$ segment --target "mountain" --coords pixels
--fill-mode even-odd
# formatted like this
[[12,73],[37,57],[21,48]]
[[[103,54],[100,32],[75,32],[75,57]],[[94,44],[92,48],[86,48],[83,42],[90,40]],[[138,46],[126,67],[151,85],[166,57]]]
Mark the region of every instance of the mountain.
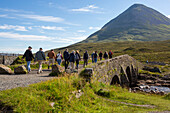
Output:
[[98,31],[88,37],[88,38],[81,42],[81,43],[96,42],[101,42],[120,41],[157,41],[166,40],[170,39],[170,19],[159,12],[153,9],[141,4],[135,4],[130,7],[124,12],[117,17],[106,24]]

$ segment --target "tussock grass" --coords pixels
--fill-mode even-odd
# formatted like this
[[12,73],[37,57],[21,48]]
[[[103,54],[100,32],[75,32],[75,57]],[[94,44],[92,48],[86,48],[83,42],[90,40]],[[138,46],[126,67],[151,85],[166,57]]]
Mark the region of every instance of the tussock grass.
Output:
[[[131,93],[127,91],[129,90],[116,86],[109,86],[98,82],[90,83],[92,84],[88,83],[85,84],[84,80],[83,80],[76,75],[67,75],[64,77],[62,77],[44,82],[31,85],[29,87],[17,88],[0,92],[0,105],[1,109],[6,106],[11,106],[14,112],[26,112],[24,113],[30,112],[34,113],[34,112],[38,113],[47,112],[116,112],[123,113],[140,112],[155,111],[159,111],[170,110],[169,104],[170,105],[169,97],[168,95],[164,96],[145,94],[135,93]],[[130,103],[139,104],[147,104],[154,105],[157,107],[155,108],[149,108],[137,107],[124,104],[116,103],[107,101],[101,98],[103,98],[103,97],[118,101],[126,102]],[[74,93],[71,92],[79,90],[84,93],[80,98],[76,98]],[[53,107],[50,106],[51,101],[55,103]]]

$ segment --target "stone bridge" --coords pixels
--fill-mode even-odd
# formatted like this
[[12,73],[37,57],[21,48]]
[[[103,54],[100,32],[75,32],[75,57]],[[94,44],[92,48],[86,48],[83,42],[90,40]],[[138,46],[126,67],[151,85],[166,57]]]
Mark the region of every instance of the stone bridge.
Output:
[[9,65],[13,63],[13,61],[18,57],[16,56],[4,56],[0,55],[0,64]]
[[111,85],[114,84],[120,84],[122,86],[132,86],[136,84],[138,75],[138,71],[142,66],[143,65],[132,57],[128,55],[120,55],[122,56],[114,57],[114,58],[102,61],[95,64],[92,64],[90,65],[81,72],[80,75],[81,76],[85,77],[87,80],[103,82],[103,83]]

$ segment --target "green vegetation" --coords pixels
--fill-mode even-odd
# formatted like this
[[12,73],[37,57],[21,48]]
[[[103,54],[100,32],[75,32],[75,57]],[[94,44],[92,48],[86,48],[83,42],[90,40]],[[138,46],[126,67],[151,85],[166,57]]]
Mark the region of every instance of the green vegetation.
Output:
[[101,42],[123,41],[156,41],[169,40],[170,38],[170,19],[162,14],[155,10],[145,6],[141,4],[134,4],[129,8],[117,17],[113,19],[102,27],[99,31],[96,32],[89,36],[86,40],[82,41],[82,43]]
[[72,50],[79,50],[81,55],[82,56],[85,51],[88,50],[89,54],[90,55],[91,55],[93,51],[97,50],[98,52],[102,51],[103,53],[106,51],[112,50],[114,53],[114,57],[117,56],[125,54],[128,54],[138,60],[138,61],[145,62],[148,60],[149,62],[153,61],[160,62],[164,62],[169,64],[170,62],[170,40],[166,40],[168,41],[163,41],[139,42],[132,41],[130,42],[116,42],[98,43],[80,43],[72,45],[67,47],[56,49],[55,48],[55,52],[61,51],[64,52],[65,48],[67,48],[71,51]]
[[160,77],[164,76],[161,74],[156,72],[152,72],[144,70],[139,70],[139,74],[143,74],[152,75],[159,75]]
[[[170,105],[169,95],[162,96],[156,95],[137,93],[131,93],[126,89],[120,87],[114,86],[108,86],[97,82],[89,84],[89,83],[85,84],[83,80],[77,76],[73,75],[74,76],[67,76],[36,84],[31,85],[28,87],[21,88],[17,88],[0,92],[0,109],[13,109],[14,112],[33,112],[31,113],[38,112],[40,113],[45,112],[111,112],[128,113],[137,112],[160,111],[170,110],[169,103]],[[113,102],[105,99],[106,98],[111,99],[111,100],[136,104],[142,105],[146,104],[155,106],[155,108],[140,107]],[[74,93],[80,89],[83,94],[80,98],[76,98]],[[53,107],[49,105],[52,101],[55,103]]]

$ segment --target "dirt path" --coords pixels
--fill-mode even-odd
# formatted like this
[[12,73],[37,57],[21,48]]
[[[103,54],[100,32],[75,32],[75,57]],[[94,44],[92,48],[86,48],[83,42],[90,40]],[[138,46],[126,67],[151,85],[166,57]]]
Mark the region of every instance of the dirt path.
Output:
[[117,101],[105,98],[98,96],[100,98],[107,101],[117,103],[129,105],[134,106],[141,107],[154,108],[156,106],[150,105],[142,105],[129,103]]
[[3,90],[10,89],[18,87],[25,87],[29,85],[30,84],[39,83],[37,82],[46,81],[54,78],[56,77],[50,77],[48,76],[51,71],[52,70],[43,70],[43,73],[39,74],[37,74],[37,70],[34,70],[32,71],[28,74],[12,75],[0,75],[0,91]]

